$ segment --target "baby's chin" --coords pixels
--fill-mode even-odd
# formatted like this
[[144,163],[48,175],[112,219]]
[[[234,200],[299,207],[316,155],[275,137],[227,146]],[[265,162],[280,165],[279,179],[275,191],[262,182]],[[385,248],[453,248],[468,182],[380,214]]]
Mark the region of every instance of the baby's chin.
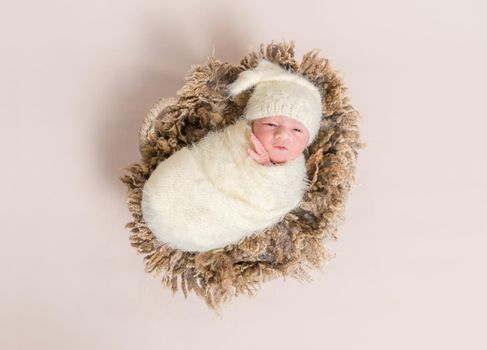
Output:
[[288,154],[271,154],[270,156],[270,160],[274,163],[284,163],[288,161],[292,160],[298,157],[299,155],[292,156]]

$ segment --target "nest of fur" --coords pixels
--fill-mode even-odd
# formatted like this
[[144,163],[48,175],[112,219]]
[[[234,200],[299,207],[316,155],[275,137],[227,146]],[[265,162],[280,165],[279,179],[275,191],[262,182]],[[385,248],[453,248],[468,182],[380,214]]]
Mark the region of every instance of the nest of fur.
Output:
[[[130,229],[130,243],[144,256],[147,272],[162,274],[162,282],[175,292],[181,290],[185,296],[192,291],[204,299],[209,307],[216,308],[224,302],[241,294],[253,296],[262,282],[281,276],[288,276],[301,280],[310,280],[309,269],[320,269],[332,257],[325,248],[326,242],[336,240],[337,228],[344,219],[345,203],[353,186],[358,150],[364,146],[359,140],[358,113],[349,103],[345,87],[335,71],[331,68],[327,59],[319,57],[317,49],[306,53],[299,64],[294,56],[294,43],[272,43],[261,46],[259,52],[251,52],[244,57],[239,65],[234,65],[209,57],[205,64],[194,65],[177,97],[161,99],[148,113],[140,132],[140,145],[141,161],[126,168],[126,174],[120,178],[128,186],[128,207],[134,219],[125,226]],[[172,248],[159,241],[145,224],[141,210],[142,187],[158,164],[180,149],[198,141],[210,131],[220,129],[235,122],[242,114],[251,91],[241,94],[232,100],[228,98],[226,88],[244,70],[254,68],[260,58],[264,58],[294,72],[299,72],[319,87],[323,98],[323,116],[319,133],[314,142],[305,151],[307,173],[310,185],[299,207],[287,214],[281,222],[271,228],[248,237],[236,244],[205,252],[187,252]]]

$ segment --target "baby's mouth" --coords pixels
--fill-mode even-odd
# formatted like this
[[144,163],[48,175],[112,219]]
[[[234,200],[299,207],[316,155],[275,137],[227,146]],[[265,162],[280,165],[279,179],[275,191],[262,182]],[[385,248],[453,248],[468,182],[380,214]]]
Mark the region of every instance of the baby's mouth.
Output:
[[286,150],[288,149],[284,146],[278,145],[273,147],[280,150]]

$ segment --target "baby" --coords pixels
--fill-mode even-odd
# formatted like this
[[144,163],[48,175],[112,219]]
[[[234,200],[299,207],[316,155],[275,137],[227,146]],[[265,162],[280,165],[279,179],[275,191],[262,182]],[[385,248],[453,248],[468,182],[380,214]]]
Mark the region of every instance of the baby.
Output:
[[187,251],[207,251],[236,243],[243,238],[272,226],[280,221],[290,211],[299,205],[307,186],[306,168],[303,151],[313,140],[319,129],[322,110],[320,93],[315,86],[304,78],[286,71],[279,66],[263,59],[255,69],[242,72],[234,83],[230,85],[230,94],[234,96],[250,88],[255,87],[246,107],[244,116],[222,130],[210,133],[196,144],[178,151],[158,165],[144,186],[141,206],[145,222],[158,239],[171,247]]
[[264,165],[285,163],[286,161],[294,159],[303,152],[309,140],[309,133],[302,123],[295,119],[289,117],[277,115],[258,119],[252,122],[252,128],[251,139],[254,149],[248,148],[249,155],[258,163]]

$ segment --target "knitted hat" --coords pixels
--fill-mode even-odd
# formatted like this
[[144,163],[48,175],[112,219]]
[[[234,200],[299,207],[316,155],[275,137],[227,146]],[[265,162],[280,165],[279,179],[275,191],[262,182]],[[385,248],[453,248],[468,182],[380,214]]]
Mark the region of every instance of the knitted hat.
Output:
[[312,83],[305,78],[287,71],[279,66],[266,60],[261,60],[257,66],[252,70],[247,70],[240,73],[238,77],[229,87],[230,96],[235,96],[244,91],[255,86],[254,91],[247,104],[244,117],[249,120],[280,115],[293,118],[301,122],[308,130],[310,137],[307,145],[310,145],[319,131],[322,113],[322,102],[320,92]]

